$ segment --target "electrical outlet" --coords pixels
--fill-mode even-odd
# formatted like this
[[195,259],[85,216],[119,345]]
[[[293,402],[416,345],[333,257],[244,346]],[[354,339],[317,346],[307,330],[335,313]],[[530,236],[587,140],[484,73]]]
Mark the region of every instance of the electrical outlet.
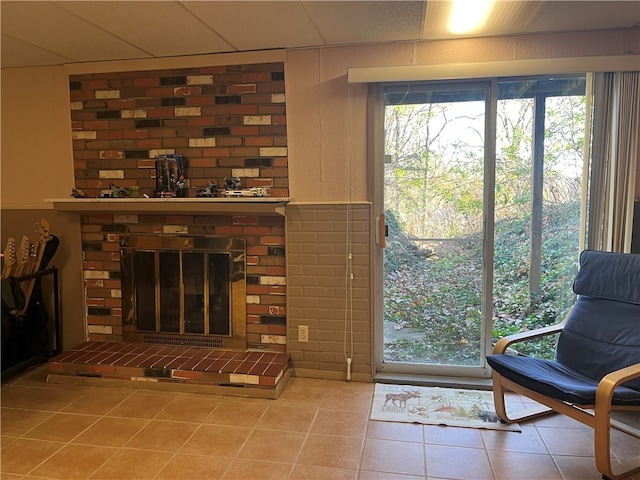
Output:
[[304,325],[299,325],[298,328],[298,341],[301,342],[308,342],[309,340],[309,331],[308,326]]

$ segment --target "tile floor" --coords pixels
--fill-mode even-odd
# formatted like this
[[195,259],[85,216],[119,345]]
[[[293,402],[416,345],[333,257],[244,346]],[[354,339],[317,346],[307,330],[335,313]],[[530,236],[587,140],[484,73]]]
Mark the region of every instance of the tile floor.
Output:
[[[373,384],[297,378],[292,378],[278,400],[143,390],[133,387],[121,388],[48,384],[44,382],[47,370],[45,365],[6,383],[1,389],[1,479],[128,479],[207,479],[314,479],[406,480],[417,479],[512,479],[541,480],[564,479],[587,480],[601,478],[595,469],[591,430],[574,421],[557,415],[522,425],[522,433],[369,421],[368,416],[373,393]],[[612,449],[618,458],[634,455],[640,448],[640,441],[616,432]],[[511,401],[526,406],[520,398],[514,396]]]

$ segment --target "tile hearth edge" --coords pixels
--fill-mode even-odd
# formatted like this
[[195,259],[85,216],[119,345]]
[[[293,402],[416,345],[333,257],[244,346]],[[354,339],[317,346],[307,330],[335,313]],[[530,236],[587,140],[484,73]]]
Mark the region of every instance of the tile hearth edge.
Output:
[[289,355],[275,352],[222,350],[197,347],[170,346],[120,342],[104,342],[90,341],[79,345],[49,360],[49,374],[46,381],[53,383],[71,383],[103,386],[137,382],[140,388],[216,394],[274,399],[278,398],[291,375]]

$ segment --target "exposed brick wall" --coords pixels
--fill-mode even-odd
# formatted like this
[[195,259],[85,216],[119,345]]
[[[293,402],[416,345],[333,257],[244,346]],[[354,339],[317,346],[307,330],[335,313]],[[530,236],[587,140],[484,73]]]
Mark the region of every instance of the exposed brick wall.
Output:
[[70,76],[70,89],[75,185],[90,197],[95,197],[112,182],[121,187],[140,186],[141,193],[151,195],[155,188],[155,158],[162,154],[181,154],[187,159],[186,176],[191,185],[187,196],[194,196],[198,188],[213,180],[222,189],[224,177],[240,176],[244,187],[262,186],[270,188],[270,196],[285,197],[289,196],[287,150],[284,68],[283,63],[275,63],[136,72],[87,74]]
[[[287,209],[287,247],[289,348],[293,366],[296,370],[346,372],[346,363],[344,355],[345,309],[345,274],[347,266],[347,205],[290,205]],[[369,223],[370,209],[368,205],[352,205],[349,213],[353,279],[352,286],[353,349],[352,372],[367,376],[371,374],[371,341],[370,254]],[[306,324],[309,328],[309,343],[297,342],[297,327]],[[348,343],[347,352],[351,351]]]
[[[139,186],[142,194],[153,196],[155,189],[155,157],[164,154],[180,154],[186,159],[186,178],[190,181],[187,197],[195,197],[198,188],[211,181],[224,188],[224,177],[241,177],[242,187],[267,186],[272,197],[289,196],[284,70],[283,63],[272,63],[151,71],[74,75],[69,78],[71,109],[75,186],[94,198],[112,182],[119,187]],[[110,214],[83,216],[81,220],[89,340],[122,340],[122,310],[120,272],[120,241],[123,234],[174,234],[235,236],[245,238],[247,243],[247,347],[286,350],[286,282],[283,216],[228,215],[114,215]]]

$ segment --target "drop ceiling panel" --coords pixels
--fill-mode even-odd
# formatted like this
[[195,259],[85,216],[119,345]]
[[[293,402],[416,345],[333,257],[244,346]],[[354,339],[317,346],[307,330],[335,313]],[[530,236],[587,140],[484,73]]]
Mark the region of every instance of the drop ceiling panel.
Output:
[[61,56],[38,47],[34,46],[5,34],[2,34],[0,39],[1,51],[1,58],[0,63],[3,68],[10,67],[23,67],[37,65],[57,65],[72,61],[72,59]]
[[425,2],[421,1],[346,1],[342,2],[326,1],[303,2],[319,31],[328,44],[347,44],[415,40],[419,39],[422,31],[422,21]]
[[322,41],[301,3],[297,1],[230,1],[215,1],[207,2],[184,2],[187,8],[219,34],[239,51],[267,49],[290,48],[321,45]]
[[114,35],[155,57],[224,52],[233,51],[232,47],[200,21],[179,2],[161,1],[140,2],[134,1],[67,1],[57,3],[63,8],[110,32]]
[[2,1],[2,32],[31,44],[75,61],[106,60],[145,57],[149,55],[136,48],[71,14],[52,2],[33,2],[29,1],[15,2],[6,2]]
[[[10,67],[187,55],[241,51],[456,38],[447,29],[450,2],[446,0],[397,0],[377,1],[365,0],[261,1],[193,0],[187,1],[93,0],[27,1],[0,0],[2,32],[2,67]],[[544,32],[626,28],[640,25],[640,1],[499,0],[490,19],[482,30],[465,36],[490,36]]]
[[640,25],[640,2],[636,0],[630,1],[546,1],[538,14],[529,25],[529,32],[542,31],[564,31],[631,27]]

